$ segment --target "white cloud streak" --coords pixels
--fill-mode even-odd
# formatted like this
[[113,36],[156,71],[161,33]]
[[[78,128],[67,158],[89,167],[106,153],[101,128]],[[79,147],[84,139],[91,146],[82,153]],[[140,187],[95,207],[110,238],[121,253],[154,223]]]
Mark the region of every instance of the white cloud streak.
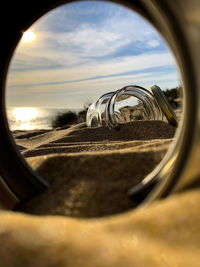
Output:
[[[11,91],[11,86],[31,84],[46,83],[52,83],[64,81],[68,82],[83,79],[87,79],[98,76],[115,75],[132,71],[137,71],[155,67],[162,67],[171,65],[173,66],[174,62],[173,58],[169,53],[165,52],[166,53],[154,54],[145,54],[137,56],[115,58],[108,61],[107,60],[99,62],[100,61],[94,61],[87,64],[69,68],[55,69],[50,69],[38,70],[22,72],[10,72],[8,76],[8,82],[7,84]],[[42,84],[41,89],[42,91]]]
[[[48,15],[35,24],[32,28],[36,35],[35,41],[31,43],[19,43],[12,61],[7,80],[7,100],[9,104],[9,97],[17,95],[26,95],[30,94],[30,103],[31,101],[31,95],[35,93],[42,96],[65,95],[71,96],[70,101],[75,102],[75,98],[78,94],[80,99],[82,94],[93,96],[113,90],[131,83],[136,83],[146,86],[157,81],[163,85],[168,83],[175,84],[179,77],[175,71],[173,75],[154,72],[149,73],[149,69],[154,68],[172,67],[175,65],[174,60],[171,54],[167,49],[157,52],[153,50],[162,44],[162,40],[154,29],[147,22],[131,12],[127,12],[125,17],[119,12],[112,12],[112,16],[98,23],[94,23],[82,22],[76,27],[65,32],[48,30],[44,31],[45,25],[65,22],[63,13],[60,8],[54,12],[58,15],[58,23],[52,14],[48,17]],[[124,49],[126,52],[126,47],[141,51],[138,55],[120,55],[120,51]],[[141,71],[141,74],[136,74],[126,75],[127,72]],[[59,105],[59,102],[54,105]]]

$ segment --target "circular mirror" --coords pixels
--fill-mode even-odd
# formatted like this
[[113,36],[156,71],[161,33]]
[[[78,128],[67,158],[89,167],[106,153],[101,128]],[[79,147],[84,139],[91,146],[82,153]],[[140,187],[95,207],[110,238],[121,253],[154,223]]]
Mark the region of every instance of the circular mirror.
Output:
[[[41,194],[17,207],[22,211],[35,214],[52,214],[79,217],[94,217],[114,214],[126,211],[138,205],[142,200],[144,196],[137,195],[135,188],[141,187],[145,177],[155,171],[164,158],[170,153],[178,137],[176,133],[177,127],[171,124],[163,110],[163,104],[158,101],[151,91],[152,86],[157,85],[161,90],[168,104],[176,116],[180,129],[183,100],[182,84],[178,69],[173,56],[165,42],[155,28],[136,12],[121,5],[109,2],[99,1],[77,1],[59,7],[51,11],[39,19],[24,33],[13,55],[7,76],[6,95],[6,108],[9,127],[17,148],[34,171],[45,179],[49,184],[49,188]],[[138,95],[119,94],[113,99],[113,94],[126,86],[136,86],[140,89]],[[108,104],[112,104],[114,119],[120,127],[110,127],[109,121],[110,111],[107,120],[104,112]],[[154,109],[149,98],[152,98],[159,111],[159,116],[148,115],[147,110]],[[92,110],[92,116],[91,125],[86,123],[88,110]],[[145,99],[140,96],[142,87],[147,90]]]

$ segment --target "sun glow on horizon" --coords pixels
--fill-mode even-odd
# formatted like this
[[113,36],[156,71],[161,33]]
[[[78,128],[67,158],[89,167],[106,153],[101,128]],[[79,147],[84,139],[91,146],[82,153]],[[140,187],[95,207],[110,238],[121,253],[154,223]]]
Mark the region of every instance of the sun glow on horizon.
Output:
[[15,118],[16,121],[20,121],[24,122],[33,120],[34,119],[38,116],[38,110],[36,108],[28,107],[18,107],[20,108],[15,108],[12,113]]
[[24,32],[21,40],[23,44],[24,43],[31,42],[35,39],[35,34],[32,30],[28,30]]

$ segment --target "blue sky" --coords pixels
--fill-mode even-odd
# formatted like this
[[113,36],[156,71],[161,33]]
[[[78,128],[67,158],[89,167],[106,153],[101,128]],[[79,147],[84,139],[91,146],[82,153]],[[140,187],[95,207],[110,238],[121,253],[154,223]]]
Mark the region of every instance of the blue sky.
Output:
[[35,34],[35,38],[32,42],[24,43],[20,42],[17,47],[10,66],[7,81],[7,90],[6,98],[8,106],[56,107],[61,108],[78,108],[82,107],[84,103],[94,101],[104,93],[115,90],[127,85],[136,84],[148,88],[155,83],[164,89],[176,86],[180,84],[177,68],[171,53],[155,29],[139,15],[132,11],[119,5],[107,2],[97,1],[81,1],[61,6],[48,13],[32,25],[31,29]]

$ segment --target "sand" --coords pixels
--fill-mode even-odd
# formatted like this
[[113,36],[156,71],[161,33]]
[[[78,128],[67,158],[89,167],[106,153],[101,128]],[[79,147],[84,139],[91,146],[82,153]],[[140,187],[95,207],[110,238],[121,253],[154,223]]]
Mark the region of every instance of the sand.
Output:
[[121,125],[120,130],[110,129],[106,127],[94,128],[87,128],[84,123],[72,126],[69,128],[65,127],[46,132],[33,131],[26,134],[22,132],[15,133],[16,142],[30,165],[43,177],[50,183],[50,187],[47,191],[17,208],[19,210],[33,214],[42,214],[61,215],[77,217],[96,217],[114,214],[123,212],[136,206],[138,203],[128,196],[128,190],[140,181],[157,166],[165,154],[173,138],[175,132],[175,128],[167,123],[162,121],[138,121]]
[[158,200],[144,209],[139,208],[135,209],[136,201],[127,195],[128,189],[142,179],[157,166],[174,140],[175,128],[167,123],[159,121],[138,122],[122,125],[120,131],[110,130],[105,127],[97,128],[86,128],[84,124],[64,127],[49,131],[31,131],[27,132],[19,131],[14,134],[17,145],[29,164],[50,183],[49,189],[33,199],[19,206],[17,211],[0,211],[0,267],[23,266],[56,266],[91,267],[174,266],[188,267],[199,266],[200,258],[200,217],[199,213],[200,205],[200,188],[191,188],[176,195],[172,195],[164,200]]

